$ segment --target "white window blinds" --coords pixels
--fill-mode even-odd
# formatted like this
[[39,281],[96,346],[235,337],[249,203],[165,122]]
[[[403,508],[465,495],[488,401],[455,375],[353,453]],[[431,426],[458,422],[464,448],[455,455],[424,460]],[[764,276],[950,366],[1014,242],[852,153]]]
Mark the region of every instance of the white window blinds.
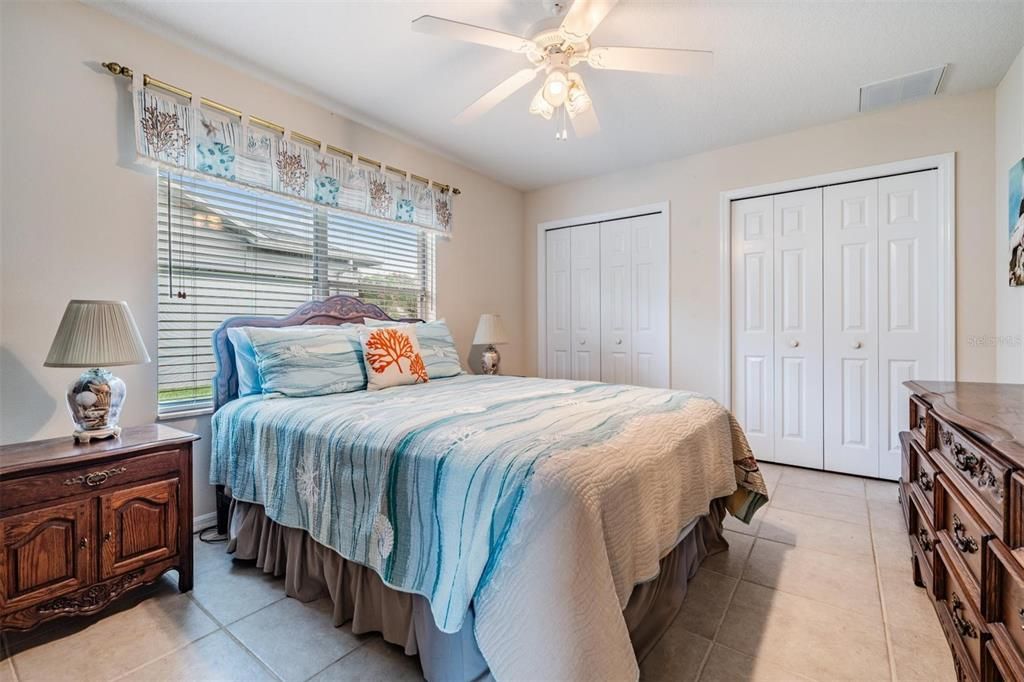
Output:
[[163,170],[159,173],[158,204],[158,274],[159,314],[158,371],[159,413],[163,415],[211,407],[211,381],[215,368],[210,335],[225,318],[242,315],[283,316],[304,302],[344,293],[381,306],[392,317],[434,318],[434,237],[416,228],[377,224],[370,219],[352,216]]

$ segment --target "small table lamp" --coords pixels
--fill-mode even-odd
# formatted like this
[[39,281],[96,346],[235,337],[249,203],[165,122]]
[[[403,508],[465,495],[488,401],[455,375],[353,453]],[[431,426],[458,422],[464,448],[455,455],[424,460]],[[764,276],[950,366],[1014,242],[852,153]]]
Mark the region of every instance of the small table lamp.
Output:
[[484,374],[493,375],[498,374],[500,362],[500,354],[495,346],[508,343],[506,333],[500,315],[492,314],[481,314],[473,341],[473,345],[488,345],[482,355],[482,370]]
[[48,367],[91,367],[70,385],[67,395],[68,409],[75,424],[74,439],[79,442],[119,436],[121,431],[118,422],[127,389],[122,380],[101,367],[148,363],[150,359],[128,306],[124,301],[71,300],[68,304],[44,364]]

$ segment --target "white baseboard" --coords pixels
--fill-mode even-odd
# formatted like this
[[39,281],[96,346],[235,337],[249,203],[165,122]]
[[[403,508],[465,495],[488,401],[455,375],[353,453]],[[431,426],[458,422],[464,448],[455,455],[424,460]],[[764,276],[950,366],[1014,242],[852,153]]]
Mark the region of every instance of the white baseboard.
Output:
[[202,529],[208,526],[214,525],[216,524],[217,516],[216,512],[212,512],[196,516],[193,518],[193,529],[195,533]]

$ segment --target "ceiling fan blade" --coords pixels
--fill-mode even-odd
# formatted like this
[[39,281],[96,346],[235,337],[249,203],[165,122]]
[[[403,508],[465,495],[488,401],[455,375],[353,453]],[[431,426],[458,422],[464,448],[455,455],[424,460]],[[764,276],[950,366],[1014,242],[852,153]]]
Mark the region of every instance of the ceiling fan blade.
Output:
[[412,21],[411,26],[414,31],[451,39],[474,43],[520,53],[527,53],[531,48],[535,48],[533,41],[515,35],[429,15],[424,15]]
[[581,42],[587,39],[593,31],[604,19],[617,3],[619,0],[576,0],[569,9],[560,27],[561,36],[572,42]]
[[540,69],[527,68],[519,71],[482,96],[458,115],[455,119],[456,123],[464,124],[470,122],[491,109],[499,103],[520,89],[534,80]]
[[593,68],[678,75],[703,76],[710,74],[714,55],[707,51],[633,47],[601,47],[591,49],[587,56],[587,61]]
[[592,103],[585,111],[570,119],[576,138],[582,138],[587,137],[600,131],[600,124]]

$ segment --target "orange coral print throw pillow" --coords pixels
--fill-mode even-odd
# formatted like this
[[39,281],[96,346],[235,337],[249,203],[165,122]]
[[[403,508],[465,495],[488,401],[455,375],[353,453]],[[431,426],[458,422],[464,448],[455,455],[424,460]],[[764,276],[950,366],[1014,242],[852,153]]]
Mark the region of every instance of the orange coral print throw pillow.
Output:
[[428,377],[416,334],[412,324],[403,326],[380,328],[368,328],[360,331],[360,337],[368,379],[367,389],[372,391],[395,386],[428,382]]

